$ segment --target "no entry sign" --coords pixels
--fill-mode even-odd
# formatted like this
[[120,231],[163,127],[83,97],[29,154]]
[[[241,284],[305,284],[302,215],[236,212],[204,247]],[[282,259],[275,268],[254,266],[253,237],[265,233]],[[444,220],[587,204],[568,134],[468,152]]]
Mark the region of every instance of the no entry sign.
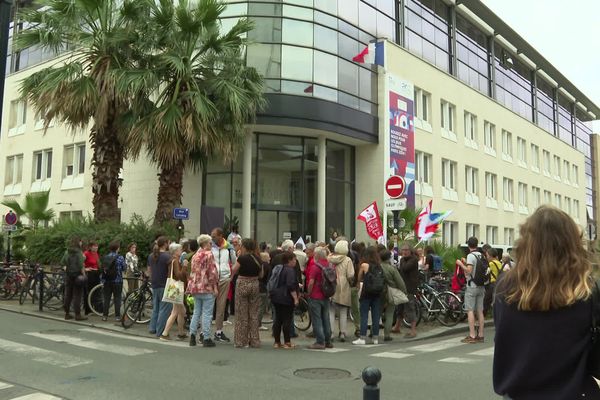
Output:
[[11,225],[11,226],[16,224],[18,220],[18,216],[13,211],[9,211],[4,217],[4,222],[5,220],[6,225]]
[[386,181],[385,188],[386,192],[390,198],[395,199],[401,197],[405,190],[405,182],[402,177],[397,175],[393,175]]

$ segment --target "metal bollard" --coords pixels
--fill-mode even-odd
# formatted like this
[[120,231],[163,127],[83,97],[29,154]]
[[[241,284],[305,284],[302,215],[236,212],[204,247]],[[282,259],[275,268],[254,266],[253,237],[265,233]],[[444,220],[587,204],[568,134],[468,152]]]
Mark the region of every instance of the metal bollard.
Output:
[[363,388],[363,400],[380,400],[380,390],[378,384],[382,377],[381,371],[375,367],[366,367],[362,372],[362,378],[366,385]]
[[43,268],[39,268],[37,272],[38,281],[39,287],[39,311],[41,312],[43,311],[43,307],[44,287],[44,273]]

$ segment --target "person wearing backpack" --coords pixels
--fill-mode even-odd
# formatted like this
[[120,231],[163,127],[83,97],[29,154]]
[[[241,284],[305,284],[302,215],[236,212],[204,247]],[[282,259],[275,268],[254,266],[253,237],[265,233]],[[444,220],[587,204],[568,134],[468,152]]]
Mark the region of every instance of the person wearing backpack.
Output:
[[496,283],[503,271],[501,263],[498,258],[498,253],[496,249],[490,247],[486,253],[488,262],[489,274],[489,283],[485,287],[485,292],[483,309],[484,311],[484,316],[488,314],[488,311],[490,311],[494,296]]
[[109,253],[102,258],[101,263],[102,272],[101,275],[101,280],[103,284],[103,299],[104,303],[102,320],[107,321],[111,296],[114,300],[115,316],[116,321],[120,321],[121,317],[120,313],[121,309],[123,284],[123,273],[126,269],[126,265],[124,257],[118,254],[120,247],[120,242],[115,240],[109,244]]
[[420,275],[418,268],[418,260],[412,247],[408,244],[404,243],[401,248],[401,258],[399,266],[399,271],[401,276],[405,283],[408,292],[406,292],[409,302],[397,307],[397,315],[396,324],[392,332],[396,333],[400,333],[400,327],[403,319],[410,323],[410,331],[403,336],[409,339],[416,337],[416,309],[417,305],[415,297],[419,283]]
[[371,331],[373,339],[372,344],[378,344],[381,309],[381,299],[385,286],[385,279],[378,248],[374,246],[371,246],[365,250],[362,263],[359,270],[357,281],[362,284],[359,297],[360,311],[360,337],[352,342],[355,345],[365,345],[367,334],[369,312],[371,312]]
[[[294,307],[298,305],[299,299],[299,287],[297,283],[296,266],[296,255],[292,252],[286,252],[281,255],[280,260],[282,264],[277,265],[273,268],[271,276],[267,285],[268,292],[275,310],[274,317],[273,328],[274,348],[279,349],[292,349],[296,346],[291,343],[291,327],[293,323],[293,315]],[[281,344],[281,333],[283,330],[284,344]]]
[[82,242],[78,237],[72,237],[70,244],[61,261],[61,265],[66,266],[65,279],[65,291],[64,300],[65,320],[70,320],[74,318],[70,313],[70,309],[72,302],[75,314],[75,320],[80,321],[87,320],[87,317],[81,315],[81,302],[82,294],[86,281],[86,275],[84,267],[84,258],[81,247]]
[[337,274],[333,265],[328,262],[326,247],[317,247],[314,252],[314,259],[315,265],[309,270],[307,291],[309,310],[313,326],[313,331],[316,341],[307,348],[311,349],[320,350],[327,348],[333,348],[331,341],[331,327],[329,317],[329,307],[330,299],[335,293],[337,285]]
[[339,338],[340,342],[345,342],[347,330],[347,315],[351,305],[351,293],[350,282],[355,274],[353,261],[348,256],[348,242],[345,240],[339,240],[334,247],[334,254],[330,255],[328,259],[330,263],[334,265],[337,276],[337,282],[335,294],[332,297],[329,312],[331,330],[333,337],[335,328],[335,319],[336,311],[339,315]]
[[[462,340],[463,343],[474,344],[484,341],[484,321],[483,304],[485,293],[485,286],[487,279],[487,269],[484,265],[484,257],[477,247],[478,243],[478,239],[474,237],[470,237],[467,242],[470,251],[466,260],[466,265],[462,262],[457,261],[457,263],[465,272],[467,279],[467,283],[465,291],[464,304],[468,315],[469,331],[469,335]],[[475,313],[477,313],[478,323],[478,334],[475,330]]]

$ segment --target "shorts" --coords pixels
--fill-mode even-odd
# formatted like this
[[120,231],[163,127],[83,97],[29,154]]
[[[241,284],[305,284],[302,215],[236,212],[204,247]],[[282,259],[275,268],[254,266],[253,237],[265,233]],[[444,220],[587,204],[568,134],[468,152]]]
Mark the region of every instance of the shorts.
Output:
[[485,287],[481,286],[467,286],[465,291],[465,295],[464,302],[466,311],[483,311],[483,306],[485,294]]
[[416,297],[412,294],[407,294],[409,302],[398,306],[398,311],[397,315],[399,318],[403,318],[409,323],[416,321]]

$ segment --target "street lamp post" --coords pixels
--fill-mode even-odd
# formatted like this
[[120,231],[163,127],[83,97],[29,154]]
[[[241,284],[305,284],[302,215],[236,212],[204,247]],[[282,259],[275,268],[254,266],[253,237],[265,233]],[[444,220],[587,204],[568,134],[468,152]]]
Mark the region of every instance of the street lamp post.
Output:
[[6,72],[6,64],[8,53],[8,42],[10,22],[10,17],[13,4],[13,0],[0,0],[0,129],[1,127],[4,92],[4,88]]

